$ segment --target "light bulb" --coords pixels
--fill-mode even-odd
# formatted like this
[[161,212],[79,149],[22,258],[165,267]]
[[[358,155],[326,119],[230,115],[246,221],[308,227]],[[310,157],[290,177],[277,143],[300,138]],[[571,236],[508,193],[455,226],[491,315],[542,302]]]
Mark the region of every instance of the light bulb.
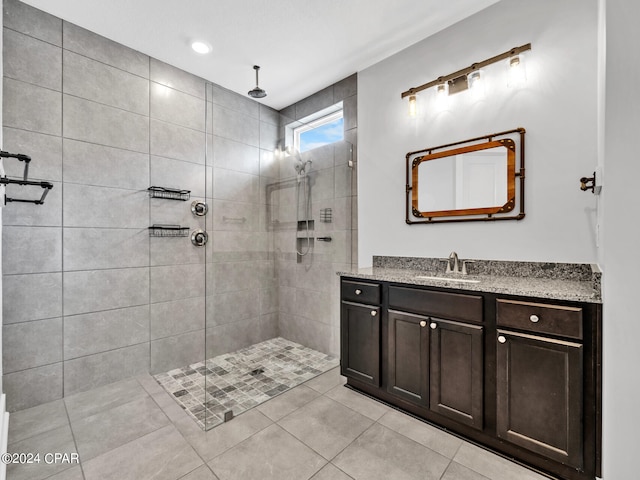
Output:
[[436,86],[436,108],[441,110],[445,108],[447,104],[448,90],[448,83],[444,82]]
[[468,74],[467,79],[469,87],[472,93],[475,98],[480,98],[484,96],[484,83],[482,75],[480,70],[476,70]]
[[411,117],[415,117],[417,113],[416,102],[416,96],[414,95],[410,95],[409,98],[409,116]]
[[526,72],[525,70],[524,59],[521,53],[510,57],[508,61],[508,87],[520,87],[526,83]]

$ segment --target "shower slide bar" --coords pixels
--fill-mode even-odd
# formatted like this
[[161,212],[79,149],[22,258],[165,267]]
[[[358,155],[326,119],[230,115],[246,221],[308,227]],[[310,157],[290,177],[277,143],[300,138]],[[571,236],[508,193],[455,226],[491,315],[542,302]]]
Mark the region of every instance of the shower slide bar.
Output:
[[5,193],[5,204],[12,202],[31,203],[38,205],[43,205],[48,192],[53,188],[53,184],[46,181],[29,181],[28,178],[29,164],[31,161],[31,157],[24,154],[15,154],[4,151],[0,151],[0,158],[14,158],[25,163],[22,180],[8,179],[4,173],[4,169],[0,167],[0,185],[40,186],[44,191],[39,199],[33,200],[15,198],[7,197]]

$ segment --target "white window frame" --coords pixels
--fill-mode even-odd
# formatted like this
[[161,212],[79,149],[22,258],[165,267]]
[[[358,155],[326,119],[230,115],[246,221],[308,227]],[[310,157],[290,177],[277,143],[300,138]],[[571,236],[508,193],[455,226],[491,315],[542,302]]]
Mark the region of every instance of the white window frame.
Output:
[[286,130],[287,145],[292,145],[298,152],[300,145],[300,135],[305,132],[312,130],[324,125],[335,121],[340,118],[344,118],[343,106],[343,102],[338,103],[299,120],[291,124],[287,125]]

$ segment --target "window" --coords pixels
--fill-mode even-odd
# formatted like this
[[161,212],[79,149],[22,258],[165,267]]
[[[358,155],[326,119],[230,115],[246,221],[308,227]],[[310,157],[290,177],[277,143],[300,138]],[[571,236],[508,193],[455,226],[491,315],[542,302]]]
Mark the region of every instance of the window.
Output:
[[323,116],[293,129],[294,143],[294,147],[301,153],[309,150],[340,141],[344,140],[344,128],[343,111],[341,108],[328,115]]

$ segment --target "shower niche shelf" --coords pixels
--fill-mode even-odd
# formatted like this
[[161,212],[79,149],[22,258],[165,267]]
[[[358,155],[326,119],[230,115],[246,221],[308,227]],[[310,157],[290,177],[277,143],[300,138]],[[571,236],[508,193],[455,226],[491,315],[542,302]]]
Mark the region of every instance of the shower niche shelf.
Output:
[[173,200],[186,201],[190,199],[191,190],[184,190],[162,187],[156,186],[152,186],[148,188],[149,196],[152,198],[159,198]]
[[184,227],[177,225],[172,225],[154,224],[148,228],[150,237],[185,237],[189,236],[189,227]]

